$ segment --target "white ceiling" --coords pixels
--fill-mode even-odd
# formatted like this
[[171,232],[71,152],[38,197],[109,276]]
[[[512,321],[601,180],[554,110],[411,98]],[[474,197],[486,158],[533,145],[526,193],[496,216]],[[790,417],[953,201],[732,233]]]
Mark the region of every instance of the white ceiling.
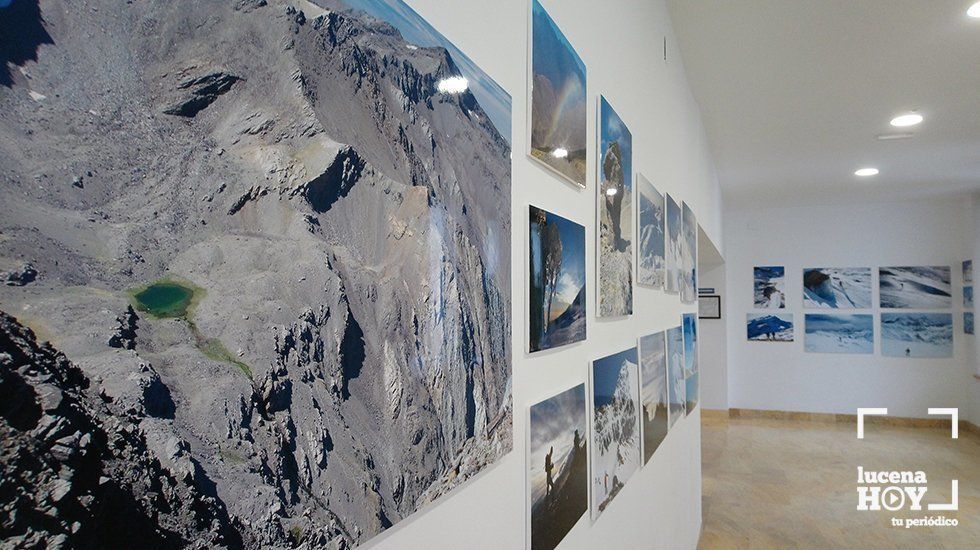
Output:
[[[980,20],[965,16],[971,0],[668,0],[672,19],[690,84],[701,109],[719,178],[727,199],[817,201],[905,199],[980,190]],[[894,114],[915,109],[926,117],[910,140],[877,141],[877,134],[901,131],[888,125]],[[867,179],[853,176],[854,169],[876,166],[881,174]]]

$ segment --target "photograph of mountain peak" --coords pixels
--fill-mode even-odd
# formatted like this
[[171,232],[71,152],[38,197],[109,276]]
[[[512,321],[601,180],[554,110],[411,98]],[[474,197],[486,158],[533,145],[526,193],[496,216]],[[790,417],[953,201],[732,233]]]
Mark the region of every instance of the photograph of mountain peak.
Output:
[[[195,522],[181,516],[192,501],[155,507],[148,529],[167,546],[181,547],[219,532],[208,544],[248,548],[304,546],[345,548],[359,545],[459,486],[512,449],[511,356],[511,100],[507,92],[400,0],[191,2],[153,0],[129,4],[92,0],[82,10],[68,2],[42,2],[39,9],[17,11],[31,23],[5,28],[5,38],[37,49],[0,62],[10,72],[0,79],[0,181],[5,197],[0,206],[0,309],[11,317],[0,337],[21,324],[67,359],[87,382],[72,387],[103,431],[126,430],[128,456],[107,446],[118,434],[92,439],[85,452],[117,453],[100,473],[130,500],[181,497],[126,482],[152,462],[204,500]],[[4,533],[40,547],[66,532],[75,546],[112,545],[99,514],[79,512],[77,532],[57,522],[29,525],[34,499],[20,499],[16,523]],[[71,483],[59,503],[91,502],[103,494]],[[67,464],[76,458],[50,451],[50,460]],[[57,422],[61,409],[51,409],[40,420]],[[33,416],[10,428],[30,431]]]
[[595,360],[592,364],[592,395],[593,399],[591,480],[592,484],[592,520],[596,521],[617,496],[628,480],[642,465],[641,449],[638,356],[637,347]]

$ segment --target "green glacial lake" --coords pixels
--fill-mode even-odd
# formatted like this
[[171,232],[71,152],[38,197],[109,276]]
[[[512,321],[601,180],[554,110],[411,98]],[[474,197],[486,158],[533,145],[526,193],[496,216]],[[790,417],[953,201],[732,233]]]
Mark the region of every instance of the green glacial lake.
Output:
[[168,279],[164,279],[130,291],[136,308],[158,319],[177,318],[185,322],[194,337],[195,346],[207,357],[213,360],[233,365],[240,370],[251,380],[253,375],[249,366],[241,361],[226,348],[219,339],[206,336],[193,321],[193,309],[204,293],[204,289],[197,287],[190,283],[183,283]]
[[133,295],[138,309],[158,318],[177,318],[186,316],[188,309],[192,303],[195,296],[195,289],[173,281],[161,281],[136,291]]

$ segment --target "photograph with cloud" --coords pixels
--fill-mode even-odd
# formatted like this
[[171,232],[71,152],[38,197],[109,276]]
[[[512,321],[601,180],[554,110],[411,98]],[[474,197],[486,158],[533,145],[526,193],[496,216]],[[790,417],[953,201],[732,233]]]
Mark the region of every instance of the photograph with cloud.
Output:
[[806,352],[823,353],[874,354],[874,339],[873,316],[869,314],[808,314],[804,316],[805,328],[804,348]]
[[532,0],[531,16],[532,24],[530,143],[530,156],[568,180],[582,187],[586,185],[587,100],[586,95],[586,66],[558,26],[537,0]]
[[530,548],[537,550],[550,550],[557,546],[588,509],[588,462],[586,386],[582,383],[530,407],[528,431],[527,470],[529,509],[529,528]]
[[641,394],[642,409],[641,414],[641,423],[643,438],[644,463],[647,463],[666,436],[669,428],[667,416],[667,369],[665,339],[665,332],[661,331],[653,334],[641,337],[639,350],[640,360]]
[[584,340],[586,335],[585,227],[567,219],[534,206],[529,206],[529,272],[528,299],[529,353],[553,348]]

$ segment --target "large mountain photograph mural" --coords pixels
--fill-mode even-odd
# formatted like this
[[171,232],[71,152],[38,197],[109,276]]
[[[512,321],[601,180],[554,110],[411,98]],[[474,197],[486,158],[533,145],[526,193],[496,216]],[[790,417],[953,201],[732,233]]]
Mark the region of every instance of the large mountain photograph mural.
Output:
[[[13,0],[3,31],[0,88],[0,273],[0,387],[9,400],[1,415],[3,536],[25,546],[42,546],[66,536],[78,547],[126,545],[137,537],[148,546],[352,547],[369,539],[454,489],[511,450],[511,102],[508,94],[408,6],[397,0],[88,2],[83,9],[70,2]],[[49,522],[31,521],[43,500],[57,512]]]

